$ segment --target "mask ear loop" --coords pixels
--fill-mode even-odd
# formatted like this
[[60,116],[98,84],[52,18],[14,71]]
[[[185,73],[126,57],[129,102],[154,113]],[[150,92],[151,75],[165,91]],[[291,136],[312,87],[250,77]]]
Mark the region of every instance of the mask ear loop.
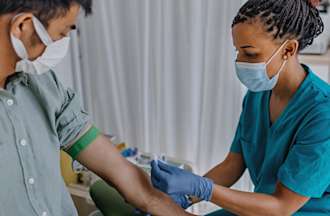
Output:
[[277,74],[272,78],[277,77],[276,79],[278,79],[286,64],[288,60],[288,56],[284,56],[285,60],[284,58],[284,61],[281,66],[277,73]]
[[[284,57],[284,61],[281,66],[279,70],[274,77],[277,77],[275,76],[279,77],[285,66],[288,60],[288,56],[286,54]],[[280,47],[274,54],[266,64],[267,66],[273,59],[281,50],[288,41],[288,40],[284,42]]]
[[[20,40],[15,36],[11,33],[10,32],[11,42],[12,40],[12,45],[14,48],[19,58],[21,58],[23,60],[28,60],[28,54],[26,49],[22,41]],[[17,17],[25,13],[19,13],[12,18],[11,23],[13,23]]]
[[25,13],[20,13],[16,15],[12,18],[11,23],[13,23],[16,18],[24,14]]
[[278,74],[279,74],[283,71],[284,67],[286,64],[288,60],[288,56],[284,56],[284,61],[282,65],[279,70]]
[[[51,37],[50,37],[48,32],[42,23],[34,16],[32,16],[32,22],[36,32],[38,36],[44,45],[48,46],[54,42]],[[13,23],[15,19],[25,13],[20,13],[16,15],[15,15],[12,20],[11,22]],[[12,35],[12,38],[13,36],[16,40],[16,37]],[[26,56],[28,55],[23,55]],[[20,45],[21,47],[21,44]]]
[[[32,19],[32,21],[36,32],[39,37],[44,45],[48,46],[49,45],[54,42],[51,37],[50,37],[48,32],[44,26],[38,18],[36,18],[33,14]],[[15,19],[25,13],[20,13],[16,15],[15,15],[12,20],[11,22],[14,22]]]
[[36,32],[39,37],[43,43],[44,45],[49,46],[53,41],[51,37],[50,37],[48,32],[42,23],[34,16],[33,15],[32,19],[34,26]]
[[286,44],[287,44],[288,40],[286,40],[279,48],[271,57],[266,63],[267,66],[275,57],[276,55],[277,57],[277,55]]

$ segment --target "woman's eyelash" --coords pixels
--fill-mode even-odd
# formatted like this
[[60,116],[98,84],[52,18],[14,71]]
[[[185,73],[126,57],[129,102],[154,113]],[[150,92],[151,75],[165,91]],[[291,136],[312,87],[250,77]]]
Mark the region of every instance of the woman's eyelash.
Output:
[[[255,57],[259,55],[257,53],[253,53],[243,52],[245,56],[251,57]],[[239,50],[235,49],[235,54],[238,55],[240,54]]]
[[259,54],[253,53],[245,53],[246,56],[251,57],[255,57]]

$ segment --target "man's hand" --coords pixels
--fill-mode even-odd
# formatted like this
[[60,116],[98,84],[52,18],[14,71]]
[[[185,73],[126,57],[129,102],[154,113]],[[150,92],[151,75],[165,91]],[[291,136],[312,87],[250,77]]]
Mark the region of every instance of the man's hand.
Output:
[[157,190],[152,187],[150,180],[146,173],[138,168],[121,156],[120,152],[112,145],[108,138],[100,135],[96,140],[80,153],[77,159],[78,161],[90,170],[112,185],[123,195],[127,202],[128,202],[145,212],[147,212],[153,215],[166,216],[171,215],[190,215],[173,202],[168,196]]

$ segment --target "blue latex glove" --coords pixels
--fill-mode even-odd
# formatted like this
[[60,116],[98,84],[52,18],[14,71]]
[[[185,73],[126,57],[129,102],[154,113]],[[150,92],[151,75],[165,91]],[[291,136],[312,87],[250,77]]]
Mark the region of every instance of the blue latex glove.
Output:
[[199,176],[193,174],[189,172],[170,165],[164,163],[160,161],[152,161],[151,166],[152,167],[151,174],[151,179],[154,186],[165,193],[172,195],[191,195],[197,197],[202,200],[208,201],[211,199],[213,188],[213,182],[209,179]]
[[180,206],[184,209],[185,209],[189,208],[192,204],[193,203],[189,200],[188,196],[184,195],[170,195],[170,196],[174,202]]

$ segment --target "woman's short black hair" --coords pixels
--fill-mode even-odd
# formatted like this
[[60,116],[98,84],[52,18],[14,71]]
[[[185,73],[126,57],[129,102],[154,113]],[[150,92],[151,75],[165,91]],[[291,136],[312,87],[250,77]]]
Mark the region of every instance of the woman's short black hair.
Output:
[[86,15],[92,14],[92,0],[0,0],[0,16],[5,14],[12,13],[32,12],[45,24],[47,24],[49,20],[65,15],[66,13],[74,3],[79,4],[84,10]]
[[248,21],[253,21],[259,19],[264,25],[267,32],[272,34],[275,39],[285,40],[292,39],[297,39],[299,42],[299,50],[301,50],[312,44],[315,38],[319,36],[323,32],[324,26],[318,10],[314,4],[313,6],[312,0],[248,0],[239,11],[233,22],[233,28],[236,24]]

